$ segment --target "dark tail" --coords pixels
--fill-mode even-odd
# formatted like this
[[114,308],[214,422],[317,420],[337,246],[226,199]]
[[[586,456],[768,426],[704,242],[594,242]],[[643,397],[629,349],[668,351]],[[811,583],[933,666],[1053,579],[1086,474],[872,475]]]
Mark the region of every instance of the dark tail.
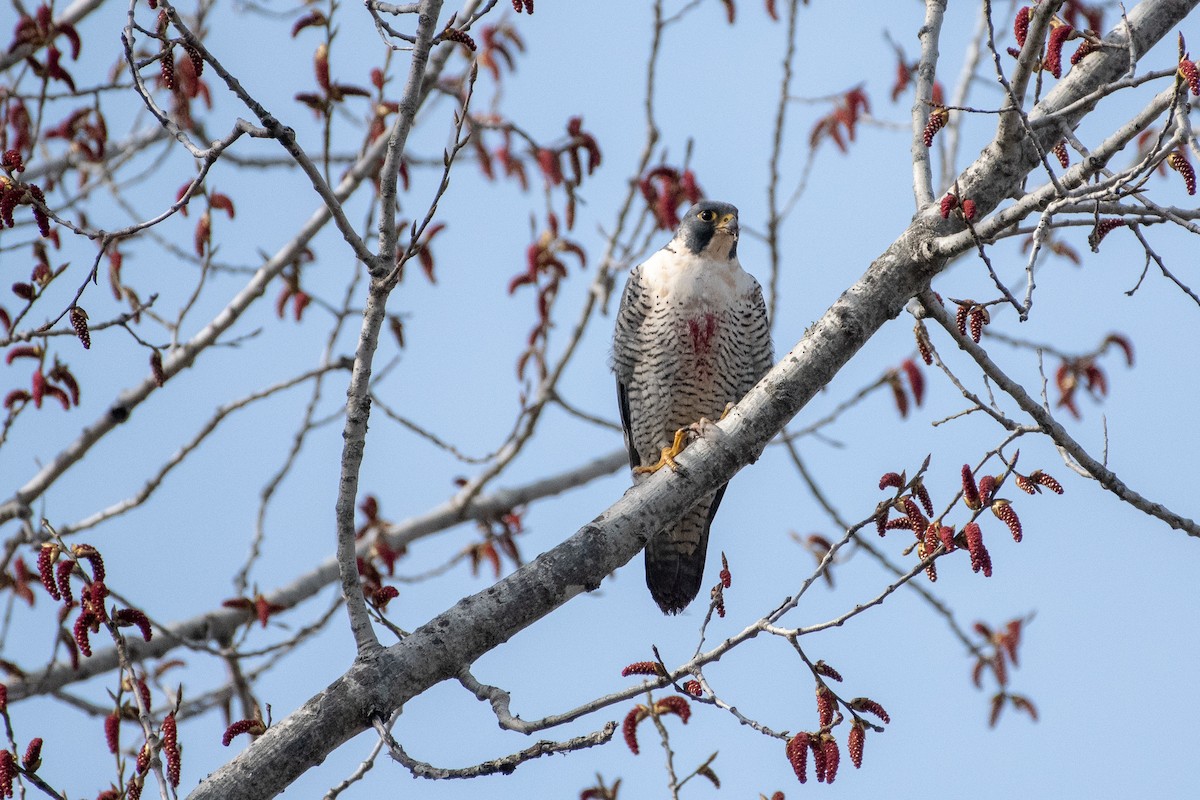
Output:
[[677,614],[690,604],[698,594],[702,583],[710,525],[725,491],[723,487],[713,495],[700,501],[682,517],[679,523],[661,532],[648,543],[645,551],[646,581],[653,599],[665,614]]

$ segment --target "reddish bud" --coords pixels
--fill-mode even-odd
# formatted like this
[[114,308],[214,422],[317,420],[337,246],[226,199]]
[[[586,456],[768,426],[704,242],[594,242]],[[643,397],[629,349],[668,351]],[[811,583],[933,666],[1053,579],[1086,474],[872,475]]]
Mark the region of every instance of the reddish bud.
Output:
[[817,674],[831,679],[837,682],[842,682],[843,678],[838,671],[823,660],[819,660],[814,666],[814,670]]
[[1086,37],[1082,42],[1080,46],[1072,56],[1070,60],[1071,65],[1074,66],[1086,56],[1101,49],[1099,45]]
[[460,43],[470,51],[474,53],[477,49],[476,44],[472,37],[464,31],[459,29],[447,27],[440,36],[444,41],[450,41]]
[[824,777],[826,784],[832,784],[836,777],[840,760],[840,751],[836,740],[832,735],[826,734],[822,738],[822,747],[825,765]]
[[910,359],[905,359],[901,364],[901,368],[905,375],[909,383],[916,405],[921,406],[923,402],[925,387],[925,383],[923,375],[917,364]]
[[12,752],[7,750],[2,750],[0,753],[0,797],[13,797],[13,780],[17,773],[17,766]]
[[1069,167],[1069,153],[1068,153],[1066,140],[1065,139],[1058,142],[1055,146],[1053,151],[1061,166],[1065,169]]
[[649,709],[645,706],[639,703],[628,713],[624,719],[622,727],[624,739],[631,752],[635,755],[639,754],[639,748],[636,736],[636,726],[649,715]]
[[537,162],[539,167],[547,181],[552,186],[556,186],[562,184],[564,179],[562,174],[559,154],[554,151],[547,148],[538,148],[536,156]]
[[1034,705],[1028,698],[1018,695],[1009,694],[1009,700],[1015,709],[1027,713],[1034,722],[1038,721],[1038,713]]
[[861,722],[856,720],[852,727],[848,737],[847,746],[850,756],[852,762],[856,768],[861,768],[865,739],[865,727]]
[[56,578],[60,594],[63,600],[69,602],[75,602],[70,587],[70,578],[76,562],[69,560],[65,560],[58,563],[56,570]]
[[788,740],[785,751],[787,758],[793,769],[800,783],[806,783],[807,779],[806,770],[807,755],[809,742],[809,734],[801,732],[797,734]]
[[928,335],[922,324],[918,321],[914,327],[914,334],[919,354],[926,365],[933,365],[933,356],[931,344],[928,338]]
[[635,662],[622,669],[621,676],[626,677],[633,675],[652,675],[658,677],[665,677],[666,673],[658,662],[646,661],[641,662]]
[[1184,180],[1187,194],[1191,195],[1195,194],[1197,185],[1195,172],[1187,157],[1182,149],[1173,152],[1167,157],[1166,162],[1171,168],[1180,173]]
[[728,566],[726,555],[722,551],[722,568],[719,575],[722,586],[727,589],[731,587],[731,573]]
[[890,717],[881,705],[877,702],[869,698],[863,697],[858,697],[850,701],[848,705],[852,710],[863,713],[868,713],[874,715],[886,724],[890,723]]
[[688,694],[698,697],[702,695],[702,687],[699,681],[693,679],[686,682],[683,687]]
[[670,714],[674,714],[680,717],[681,721],[685,724],[689,721],[691,713],[690,705],[686,699],[677,695],[671,695],[655,702],[653,712],[657,715]]
[[970,310],[970,334],[972,339],[976,344],[981,340],[983,325],[990,323],[990,315],[986,308],[982,306],[976,306]]
[[258,736],[265,732],[266,726],[264,722],[260,719],[244,719],[233,723],[227,728],[222,737],[222,744],[227,747],[231,742],[233,738],[244,733],[248,733],[253,736]]
[[1029,479],[1034,482],[1049,489],[1054,493],[1060,495],[1064,493],[1064,489],[1058,481],[1049,475],[1039,470],[1035,470],[1029,474]]
[[294,39],[299,32],[308,27],[325,25],[329,22],[324,13],[318,10],[314,10],[296,20],[291,31],[291,35]]
[[1019,543],[1022,539],[1022,531],[1019,519],[1008,501],[1000,499],[996,499],[991,505],[991,509],[994,515],[1008,526],[1015,542]]
[[956,325],[961,335],[965,337],[967,334],[967,324],[970,310],[974,307],[974,301],[966,300],[958,304],[956,312]]
[[963,529],[963,533],[966,539],[973,572],[978,572],[982,571],[986,578],[992,575],[992,566],[989,553],[983,543],[981,527],[976,523],[971,521]]
[[928,524],[928,521],[921,511],[916,502],[910,497],[904,497],[901,501],[901,505],[909,520],[911,529],[918,532],[924,531]]
[[1023,6],[1018,11],[1014,23],[1014,34],[1018,47],[1023,47],[1027,37],[1032,8],[1028,6]]
[[824,685],[818,684],[816,688],[816,700],[819,719],[819,724],[821,728],[826,728],[832,723],[834,715],[835,705],[834,699],[829,691]]
[[947,219],[952,211],[958,207],[959,201],[958,197],[953,193],[947,193],[942,199],[940,203],[940,214],[943,219]]
[[150,363],[153,376],[157,386],[161,388],[164,384],[167,378],[163,366],[162,356],[160,351],[155,348],[150,357]]
[[86,657],[90,657],[92,654],[89,638],[89,630],[95,619],[92,615],[82,611],[78,616],[73,627],[73,638],[81,654]]
[[22,765],[25,770],[32,773],[37,771],[41,764],[41,752],[43,741],[41,738],[34,738],[29,742],[22,760]]
[[169,43],[164,42],[161,53],[160,62],[160,74],[163,85],[168,89],[173,91],[176,89],[175,70],[173,51],[173,46]]
[[1093,252],[1097,252],[1099,244],[1107,234],[1116,228],[1127,225],[1126,220],[1119,218],[1107,218],[1099,220],[1088,238],[1088,242]]
[[929,117],[923,133],[923,142],[928,149],[932,146],[933,139],[937,132],[941,130],[948,123],[949,117],[949,111],[943,106],[937,106],[931,113]]
[[990,503],[996,487],[996,478],[992,475],[985,475],[978,481],[978,492],[980,501],[985,504]]
[[136,626],[146,642],[151,641],[152,635],[152,631],[150,623],[145,613],[140,610],[131,608],[117,610],[113,616],[113,622],[119,627]]
[[60,601],[62,597],[55,582],[53,571],[53,566],[61,552],[59,546],[53,542],[48,542],[43,544],[39,550],[37,562],[40,580],[47,592],[55,601]]
[[118,712],[114,711],[105,717],[104,724],[105,739],[110,753],[115,754],[119,752],[119,729],[120,717]]
[[1062,73],[1062,51],[1064,43],[1074,31],[1073,27],[1064,23],[1053,27],[1048,38],[1046,54],[1043,64],[1043,68],[1048,71],[1056,78],[1060,78]]
[[1186,59],[1182,59],[1179,64],[1178,69],[1179,76],[1187,83],[1192,94],[1200,96],[1200,70],[1198,70],[1196,63]]
[[87,560],[92,568],[93,576],[93,581],[102,583],[105,579],[106,575],[102,557],[98,550],[93,546],[89,544],[80,543],[72,546],[72,553],[76,559],[80,559]]
[[968,198],[963,200],[961,203],[961,210],[964,218],[969,221],[974,220],[976,213],[976,205],[974,200]]
[[950,552],[956,549],[955,536],[955,529],[951,526],[940,525],[937,533],[940,542],[946,552]]
[[894,472],[885,473],[880,479],[879,484],[879,489],[882,490],[889,487],[896,488],[901,488],[904,484],[904,480],[900,474]]
[[969,464],[964,464],[961,471],[962,481],[963,498],[966,505],[972,510],[978,510],[982,508],[983,504],[980,495],[973,473]]
[[89,349],[91,344],[90,335],[87,323],[88,315],[80,306],[72,306],[69,311],[69,320],[77,336],[85,349]]

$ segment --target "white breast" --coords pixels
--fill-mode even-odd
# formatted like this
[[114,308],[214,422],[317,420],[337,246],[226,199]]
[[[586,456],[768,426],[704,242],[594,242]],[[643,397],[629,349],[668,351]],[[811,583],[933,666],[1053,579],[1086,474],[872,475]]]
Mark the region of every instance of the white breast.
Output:
[[663,249],[651,256],[642,266],[642,279],[646,288],[651,292],[655,300],[664,301],[677,308],[700,312],[724,310],[732,306],[753,289],[753,280],[741,267],[737,260],[717,261],[703,258],[687,253],[676,253]]

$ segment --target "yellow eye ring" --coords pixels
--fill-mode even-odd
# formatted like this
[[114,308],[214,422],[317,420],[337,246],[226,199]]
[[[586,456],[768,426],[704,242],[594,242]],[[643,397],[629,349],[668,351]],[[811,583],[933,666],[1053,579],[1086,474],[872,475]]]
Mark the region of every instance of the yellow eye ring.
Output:
[[711,210],[706,210],[699,212],[698,216],[702,221],[707,222],[711,222],[715,221],[716,217],[716,213]]

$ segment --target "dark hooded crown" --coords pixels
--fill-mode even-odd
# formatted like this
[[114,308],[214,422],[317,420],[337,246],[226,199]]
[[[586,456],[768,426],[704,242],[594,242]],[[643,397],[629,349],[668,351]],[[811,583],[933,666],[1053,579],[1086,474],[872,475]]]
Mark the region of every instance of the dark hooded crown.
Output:
[[738,234],[738,212],[735,206],[728,203],[712,201],[702,201],[692,206],[684,215],[675,234],[675,239],[683,245],[687,251],[696,255],[703,254],[722,259],[731,259],[735,257]]

